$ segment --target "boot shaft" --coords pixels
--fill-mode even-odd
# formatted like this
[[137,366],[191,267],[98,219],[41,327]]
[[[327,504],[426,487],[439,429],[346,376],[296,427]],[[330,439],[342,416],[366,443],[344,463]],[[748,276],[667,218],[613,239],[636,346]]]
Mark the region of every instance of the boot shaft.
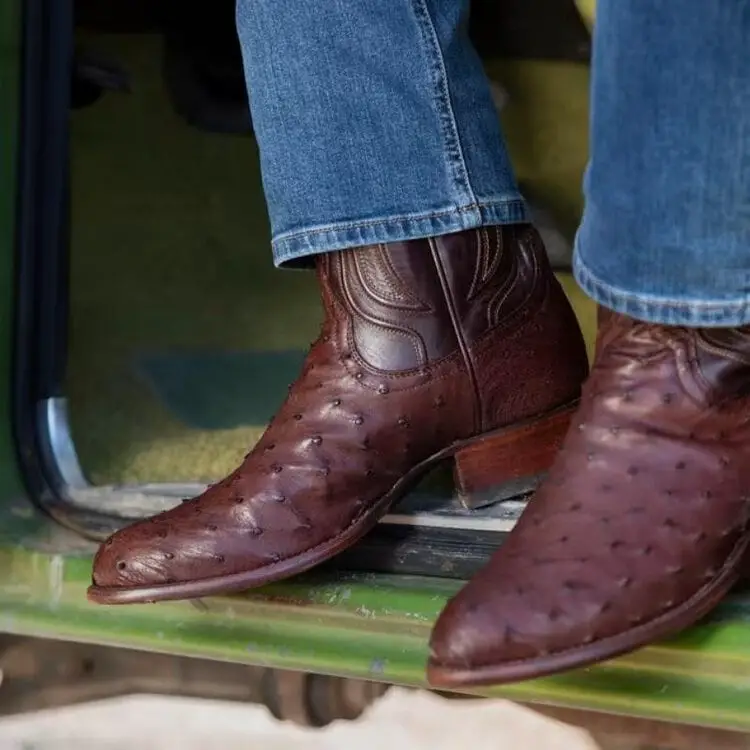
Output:
[[363,363],[376,370],[398,373],[420,369],[470,347],[490,331],[510,320],[537,298],[538,305],[545,292],[550,274],[544,252],[532,229],[510,226],[482,228],[439,237],[370,246],[321,255],[317,263],[328,321],[345,317],[351,322],[351,344]]
[[588,368],[584,343],[573,310],[552,272],[537,231],[528,224],[482,228],[435,238],[377,245],[331,253],[318,257],[318,271],[326,313],[325,335],[339,342],[346,355],[356,361],[357,376],[368,382],[368,374],[391,379],[395,388],[411,388],[421,376],[439,377],[444,369],[461,370],[472,406],[467,417],[467,430],[490,430],[577,398]]

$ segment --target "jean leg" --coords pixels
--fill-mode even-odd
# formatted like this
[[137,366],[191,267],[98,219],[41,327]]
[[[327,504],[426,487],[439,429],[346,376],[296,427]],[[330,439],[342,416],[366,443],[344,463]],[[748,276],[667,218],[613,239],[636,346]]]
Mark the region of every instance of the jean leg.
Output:
[[683,0],[679,4],[666,0],[599,0],[594,36],[590,161],[585,180],[586,211],[576,240],[574,267],[577,279],[586,292],[604,306],[646,321],[667,324],[705,326],[732,326],[750,323],[750,53],[750,3],[745,0]]
[[345,0],[237,0],[237,22],[273,237],[274,260],[278,265],[303,262],[308,255],[354,246],[434,236],[491,224],[513,223],[526,220],[526,209],[517,188],[483,67],[467,35],[468,0],[390,0],[368,3]]

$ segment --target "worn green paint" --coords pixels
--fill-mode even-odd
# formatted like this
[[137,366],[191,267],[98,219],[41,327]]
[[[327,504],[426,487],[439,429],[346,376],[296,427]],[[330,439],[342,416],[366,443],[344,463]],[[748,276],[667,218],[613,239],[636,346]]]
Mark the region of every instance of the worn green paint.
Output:
[[10,366],[12,331],[13,277],[16,165],[16,149],[19,103],[20,43],[20,0],[3,0],[0,4],[0,500],[18,494],[20,487],[12,444],[10,412]]
[[[108,608],[89,605],[84,597],[91,566],[91,547],[33,512],[27,502],[21,501],[9,430],[9,375],[15,159],[18,100],[20,0],[0,2],[0,631],[99,643],[281,667],[363,677],[413,685],[423,685],[428,636],[434,618],[460,583],[433,579],[328,573],[281,584],[239,597],[208,599],[197,605],[188,602]],[[671,641],[591,669],[487,693],[522,700],[750,731],[750,596],[738,595],[724,603],[710,620]]]
[[[423,578],[343,573],[317,574],[241,596],[151,605],[104,607],[89,604],[84,597],[90,574],[90,548],[20,506],[0,522],[4,532],[0,538],[0,631],[75,640],[278,667],[369,678],[410,685],[423,685],[429,632],[434,619],[460,582]],[[750,597],[737,594],[722,605],[710,620],[673,640],[606,664],[566,675],[486,692],[520,700],[750,731]]]

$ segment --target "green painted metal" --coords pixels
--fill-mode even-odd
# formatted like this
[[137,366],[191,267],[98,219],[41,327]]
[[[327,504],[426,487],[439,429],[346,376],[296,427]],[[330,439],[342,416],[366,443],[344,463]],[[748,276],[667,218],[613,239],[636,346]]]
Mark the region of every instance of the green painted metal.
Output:
[[[87,603],[84,592],[89,582],[92,547],[31,512],[28,505],[8,508],[0,525],[0,631],[66,639],[278,667],[366,678],[416,686],[424,685],[424,671],[430,627],[447,599],[462,583],[438,579],[330,572],[313,575],[240,596],[138,606],[102,607]],[[738,594],[726,601],[709,620],[673,640],[590,669],[484,693],[524,701],[750,731],[750,596]]]
[[[153,605],[107,608],[90,605],[84,597],[90,574],[92,546],[37,514],[21,496],[10,435],[9,393],[15,162],[18,105],[20,0],[0,2],[0,631],[73,640],[366,678],[422,686],[430,626],[448,598],[462,584],[456,581],[360,574],[320,573],[242,596]],[[724,602],[712,618],[675,639],[609,663],[570,674],[487,692],[517,700],[750,731],[750,596],[738,594]]]
[[12,442],[10,408],[11,399],[10,380],[12,328],[14,233],[16,202],[16,150],[19,107],[21,0],[3,0],[0,4],[0,501],[21,492]]

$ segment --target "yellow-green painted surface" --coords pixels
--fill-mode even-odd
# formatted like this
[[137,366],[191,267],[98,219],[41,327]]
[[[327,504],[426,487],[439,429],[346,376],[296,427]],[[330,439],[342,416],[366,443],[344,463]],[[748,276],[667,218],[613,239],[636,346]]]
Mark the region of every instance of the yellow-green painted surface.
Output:
[[[0,341],[0,387],[7,395],[0,399],[0,500],[0,584],[0,631],[92,642],[421,685],[429,632],[436,615],[462,582],[421,578],[327,573],[313,575],[242,596],[155,605],[107,608],[90,605],[85,598],[93,547],[34,512],[19,496],[8,429],[7,409],[12,261],[12,235],[19,13],[20,3],[0,4],[0,270]],[[516,699],[750,731],[750,597],[739,593],[725,602],[710,619],[673,640],[591,669],[490,692]],[[579,180],[586,156],[585,101],[588,71],[576,66],[551,67],[534,64],[499,66],[495,72],[511,91],[511,103],[505,114],[505,126],[520,176],[553,203],[562,222],[573,224],[580,209]],[[593,332],[593,307],[568,279],[565,283],[591,340]],[[173,459],[192,461],[202,449],[185,438],[185,443],[171,446]],[[142,306],[152,302],[144,291],[130,305],[145,320]],[[176,294],[171,300],[184,315],[191,299]],[[143,440],[138,451],[159,450],[159,440]],[[99,293],[110,299],[109,279],[101,274]],[[91,230],[90,242],[106,243],[107,235]],[[203,215],[220,225],[221,207]],[[94,129],[87,136],[96,137],[96,122],[75,125]],[[242,292],[241,275],[235,275],[237,295]],[[123,216],[133,223],[138,217],[133,211]]]
[[[81,38],[86,47],[123,63],[133,79],[132,95],[108,95],[92,107],[72,113],[73,186],[70,343],[67,390],[75,441],[84,470],[95,484],[215,480],[233,469],[266,426],[250,420],[235,427],[208,430],[183,422],[141,374],[138,363],[146,353],[304,351],[317,334],[321,313],[313,274],[273,269],[256,145],[251,138],[217,136],[189,127],[171,109],[161,80],[159,39],[155,36],[99,34]],[[587,160],[588,68],[582,65],[527,61],[489,64],[489,74],[506,88],[510,97],[503,113],[503,125],[519,179],[535,200],[548,208],[571,237],[582,210],[581,177]],[[590,330],[591,308],[571,281],[565,285]]]
[[[410,685],[423,685],[429,628],[446,601],[461,585],[459,581],[379,575],[331,573],[311,575],[241,596],[151,605],[104,607],[89,604],[84,597],[90,574],[90,550],[67,534],[29,514],[22,505],[3,520],[4,538],[0,545],[0,631],[84,641],[287,668],[355,676]],[[597,667],[484,693],[522,700],[750,731],[750,598],[739,594],[727,600],[709,620],[676,638]]]
[[590,28],[592,28],[595,20],[596,4],[596,0],[576,0],[576,4],[582,17]]

